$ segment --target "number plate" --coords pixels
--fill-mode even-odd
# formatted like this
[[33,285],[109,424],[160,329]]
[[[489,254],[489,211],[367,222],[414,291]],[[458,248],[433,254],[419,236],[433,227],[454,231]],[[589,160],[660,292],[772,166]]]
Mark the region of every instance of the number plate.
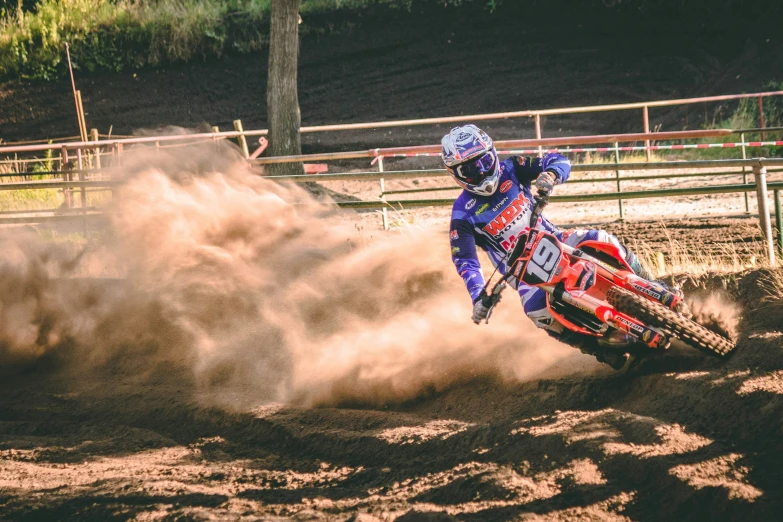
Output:
[[528,285],[538,285],[550,282],[562,256],[562,252],[557,240],[545,235],[540,239],[527,264],[521,280]]

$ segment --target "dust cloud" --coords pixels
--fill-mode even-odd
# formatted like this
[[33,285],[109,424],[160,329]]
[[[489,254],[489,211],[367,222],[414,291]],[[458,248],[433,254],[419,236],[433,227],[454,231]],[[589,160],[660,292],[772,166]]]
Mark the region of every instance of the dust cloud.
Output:
[[480,375],[516,380],[574,371],[592,364],[575,350],[552,340],[526,319],[512,291],[508,292],[489,325],[475,326],[470,320],[470,302],[449,260],[447,235],[415,229],[368,238],[347,216],[298,187],[282,185],[262,179],[227,149],[216,152],[212,144],[175,153],[135,152],[126,166],[105,236],[81,249],[44,240],[33,232],[3,236],[0,265],[0,357],[5,373],[47,364],[79,378],[109,376],[116,382],[187,383],[198,397],[212,404],[244,408],[272,401],[308,405],[352,401],[379,403],[403,400]]
[[706,295],[693,297],[688,300],[688,304],[693,316],[694,321],[719,334],[736,342],[738,335],[741,316],[741,310],[738,304],[730,300],[730,298],[722,293],[713,292]]

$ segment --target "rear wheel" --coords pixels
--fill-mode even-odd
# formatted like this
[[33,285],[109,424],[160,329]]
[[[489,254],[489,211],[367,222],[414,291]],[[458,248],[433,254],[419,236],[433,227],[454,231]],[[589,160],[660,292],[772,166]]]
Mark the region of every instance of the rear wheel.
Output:
[[736,346],[733,342],[684,317],[660,304],[649,300],[619,287],[612,287],[607,293],[608,302],[619,311],[634,317],[651,326],[656,327],[709,354],[720,357],[725,357],[732,353]]

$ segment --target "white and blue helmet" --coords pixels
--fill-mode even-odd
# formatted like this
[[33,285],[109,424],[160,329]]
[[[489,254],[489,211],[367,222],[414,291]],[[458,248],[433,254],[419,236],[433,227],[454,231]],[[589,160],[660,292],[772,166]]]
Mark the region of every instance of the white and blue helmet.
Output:
[[497,190],[500,177],[499,161],[492,139],[483,131],[474,125],[470,124],[453,128],[442,140],[442,159],[445,167],[459,185],[469,192],[483,196],[491,196]]

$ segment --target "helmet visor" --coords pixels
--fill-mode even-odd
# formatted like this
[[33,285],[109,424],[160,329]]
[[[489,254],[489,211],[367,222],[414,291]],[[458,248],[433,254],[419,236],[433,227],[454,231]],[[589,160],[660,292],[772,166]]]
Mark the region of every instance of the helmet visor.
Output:
[[466,183],[474,185],[478,185],[486,178],[492,174],[495,166],[496,156],[489,152],[480,157],[457,166],[453,168],[454,174],[461,180]]

